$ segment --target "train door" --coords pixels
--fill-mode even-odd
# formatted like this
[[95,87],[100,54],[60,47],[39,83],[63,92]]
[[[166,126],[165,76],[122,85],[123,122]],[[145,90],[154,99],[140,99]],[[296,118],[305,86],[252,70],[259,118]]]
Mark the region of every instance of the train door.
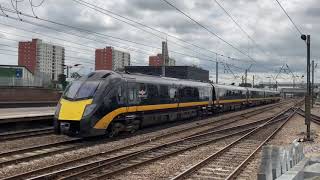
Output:
[[210,106],[214,106],[215,105],[216,95],[215,89],[213,85],[211,85],[210,90],[211,90],[210,95],[211,93],[211,98],[209,98]]
[[137,108],[138,103],[139,105],[138,98],[138,88],[137,83],[133,80],[128,80],[127,83],[127,112],[136,112]]

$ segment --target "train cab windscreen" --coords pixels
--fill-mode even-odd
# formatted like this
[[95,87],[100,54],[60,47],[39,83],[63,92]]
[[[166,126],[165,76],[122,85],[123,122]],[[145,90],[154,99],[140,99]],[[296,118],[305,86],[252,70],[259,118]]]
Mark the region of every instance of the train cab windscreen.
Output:
[[85,99],[93,97],[100,83],[99,81],[74,81],[66,90],[63,96],[64,98],[69,99]]

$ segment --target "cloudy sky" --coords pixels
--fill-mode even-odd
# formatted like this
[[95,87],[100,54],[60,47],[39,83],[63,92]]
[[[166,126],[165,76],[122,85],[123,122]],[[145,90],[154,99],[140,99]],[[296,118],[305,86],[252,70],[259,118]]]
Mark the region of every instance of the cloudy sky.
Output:
[[[0,0],[0,4],[3,11],[0,11],[0,56],[1,64],[17,64],[17,48],[18,41],[27,41],[33,38],[39,38],[45,41],[64,46],[66,50],[66,63],[70,65],[78,63],[83,64],[79,72],[86,73],[94,69],[94,49],[111,45],[120,50],[130,52],[132,65],[148,65],[148,55],[153,55],[161,52],[161,41],[167,39],[170,51],[169,55],[175,59],[178,65],[195,65],[210,71],[213,80],[215,76],[215,65],[216,57],[219,62],[220,83],[240,82],[242,78],[235,78],[232,74],[234,73],[236,77],[243,75],[245,69],[252,65],[249,74],[249,81],[254,73],[258,82],[262,81],[269,82],[268,77],[275,76],[282,65],[287,64],[296,76],[305,75],[306,63],[306,45],[300,38],[299,34],[279,6],[275,0],[217,0],[254,41],[250,40],[218,5],[215,0],[167,0],[172,4],[205,26],[212,32],[222,39],[218,38],[202,28],[161,0],[63,0],[46,0],[39,6],[42,0],[33,0],[31,5],[29,0]],[[278,0],[287,11],[302,33],[311,34],[311,58],[318,63],[320,56],[320,52],[316,50],[320,47],[320,28],[319,24],[320,12],[320,0]],[[291,76],[288,72],[278,75],[278,81],[292,81]],[[63,24],[63,26],[40,20],[42,19]],[[19,16],[15,13],[15,9],[24,13]],[[303,81],[301,78],[297,78],[296,82]]]

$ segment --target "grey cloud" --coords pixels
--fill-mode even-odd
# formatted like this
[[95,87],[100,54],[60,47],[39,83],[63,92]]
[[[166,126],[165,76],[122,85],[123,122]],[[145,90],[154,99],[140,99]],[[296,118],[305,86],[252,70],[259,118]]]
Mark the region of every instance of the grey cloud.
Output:
[[[259,62],[253,66],[252,71],[256,73],[275,73],[269,69],[277,69],[284,63],[288,63],[295,72],[303,72],[305,68],[305,46],[290,22],[275,2],[260,0],[218,0],[259,45],[266,51],[267,55],[260,51],[237,27],[215,3],[214,1],[198,0],[183,1],[179,0],[168,0],[238,48],[247,53],[249,48],[249,54]],[[177,36],[198,45],[227,56],[248,60],[248,58],[213,36],[186,18],[161,0],[145,0],[99,1],[87,0],[89,2],[140,22]],[[47,0],[43,6],[35,9],[38,16],[51,19],[62,23],[129,40],[161,48],[161,39],[78,4],[71,1],[61,1]],[[320,4],[318,0],[309,0],[309,3],[284,1],[283,5],[303,32],[310,33],[312,38],[312,58],[320,57],[320,52],[316,51],[320,45],[320,39],[319,9]],[[10,24],[64,39],[81,43],[85,45],[101,48],[107,45],[113,45],[119,47],[129,47],[135,49],[145,49],[149,55],[159,53],[160,49],[150,48],[127,42],[117,42],[113,39],[78,32],[71,29],[50,24],[52,27],[84,36],[96,39],[95,41],[63,34],[52,30],[29,25],[4,18],[0,18],[1,22]],[[210,70],[214,69],[214,63],[206,61],[204,57],[214,59],[214,54],[208,52],[180,42],[194,50],[184,49],[171,43],[173,39],[169,38],[169,49],[194,56],[203,57],[198,60],[173,53],[169,54],[176,59],[178,63],[197,64]],[[131,51],[132,60],[147,64],[148,55]],[[27,1],[23,1],[24,5],[19,6],[21,11],[31,13]],[[250,64],[246,62],[238,62],[226,61],[240,67],[245,68]],[[14,32],[25,36],[36,37],[36,35],[19,31]],[[47,41],[58,42],[60,41],[42,37]],[[9,5],[6,0],[0,0],[1,4]],[[70,43],[61,42],[71,46],[81,47]],[[242,70],[233,68],[236,73]],[[7,57],[12,59],[16,62],[16,57]],[[66,47],[66,53],[73,54],[69,51]],[[91,58],[95,52],[89,53]],[[74,56],[82,57],[81,53]],[[218,59],[224,61],[226,59]],[[34,20],[39,23],[44,23]]]

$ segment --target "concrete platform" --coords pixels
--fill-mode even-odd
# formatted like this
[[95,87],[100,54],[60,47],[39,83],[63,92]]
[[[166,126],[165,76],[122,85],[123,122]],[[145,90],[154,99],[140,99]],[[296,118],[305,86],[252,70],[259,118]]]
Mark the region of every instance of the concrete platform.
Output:
[[55,111],[55,107],[31,107],[27,108],[1,108],[0,111],[0,124],[13,122],[17,122],[30,121],[48,119],[53,118],[53,116]]
[[313,164],[309,166],[307,166],[304,170],[304,177],[305,179],[308,178],[320,177],[320,163],[317,163]]
[[57,105],[58,101],[4,101],[6,102],[0,101],[0,108],[16,108],[33,107],[55,107]]

